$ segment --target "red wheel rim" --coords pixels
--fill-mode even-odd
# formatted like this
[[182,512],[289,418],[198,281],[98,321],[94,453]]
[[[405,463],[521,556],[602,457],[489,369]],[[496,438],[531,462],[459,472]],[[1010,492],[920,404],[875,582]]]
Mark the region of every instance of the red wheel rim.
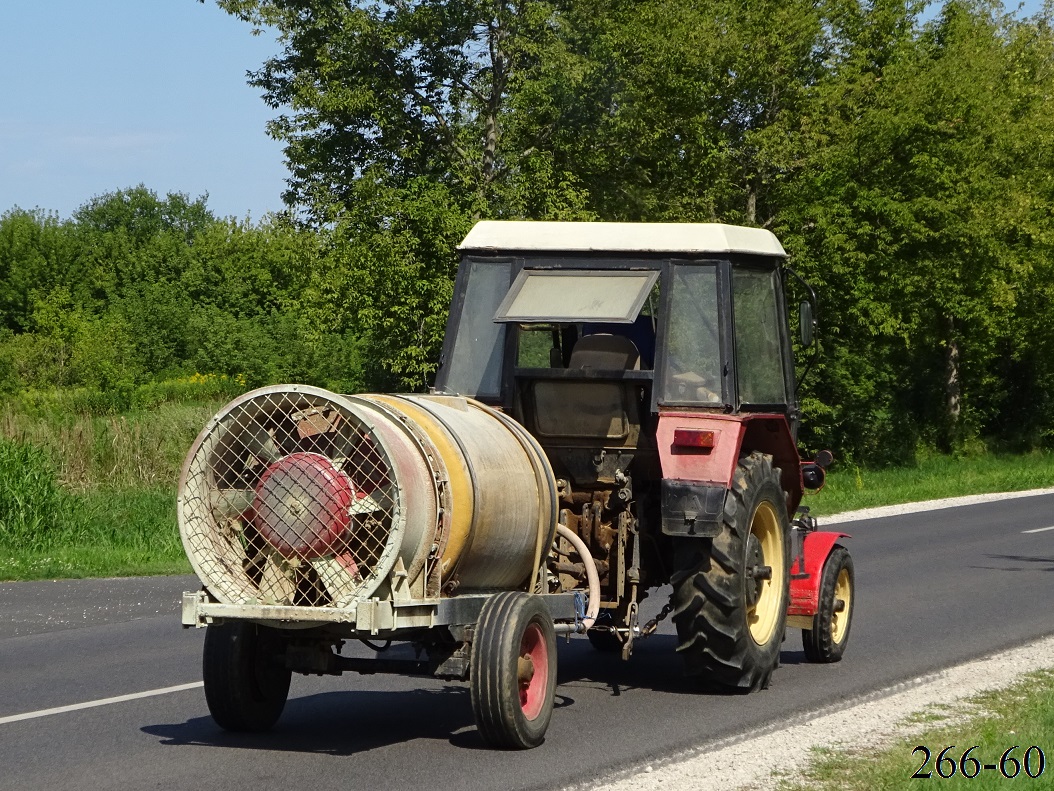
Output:
[[523,714],[529,721],[537,718],[545,705],[548,688],[549,665],[548,660],[548,649],[543,632],[537,624],[530,623],[522,636],[518,661],[519,693],[520,703]]

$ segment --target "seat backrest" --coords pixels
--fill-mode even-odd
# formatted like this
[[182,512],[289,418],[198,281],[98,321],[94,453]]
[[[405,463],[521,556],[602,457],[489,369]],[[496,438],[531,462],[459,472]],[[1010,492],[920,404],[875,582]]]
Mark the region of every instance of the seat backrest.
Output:
[[[633,392],[624,383],[615,381],[553,381],[541,380],[533,383],[533,401],[537,432],[544,437],[572,437],[607,442],[623,441],[639,431],[639,412]],[[640,356],[636,346],[629,338],[608,334],[596,334],[581,337],[572,348],[568,369],[617,370],[640,369]]]
[[630,339],[620,335],[604,334],[585,335],[574,344],[569,361],[568,368],[587,368],[605,370],[618,370],[627,369],[640,370],[640,355],[636,345]]

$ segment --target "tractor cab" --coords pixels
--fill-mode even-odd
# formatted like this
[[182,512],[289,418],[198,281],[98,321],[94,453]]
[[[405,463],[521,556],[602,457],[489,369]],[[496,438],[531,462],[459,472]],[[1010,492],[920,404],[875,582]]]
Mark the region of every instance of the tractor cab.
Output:
[[479,222],[461,245],[462,256],[436,389],[472,396],[486,403],[513,409],[517,394],[517,379],[638,381],[647,384],[646,411],[656,415],[663,408],[690,408],[734,413],[754,411],[782,413],[796,420],[793,365],[783,290],[785,251],[769,231],[714,224],[670,224]]
[[615,482],[616,476],[644,463],[653,468],[647,477],[659,477],[655,436],[660,412],[774,415],[786,422],[792,447],[798,416],[784,288],[784,249],[769,231],[713,224],[669,224],[479,222],[460,246],[462,256],[436,390],[467,395],[503,409],[528,428],[546,450],[558,474],[584,486]]

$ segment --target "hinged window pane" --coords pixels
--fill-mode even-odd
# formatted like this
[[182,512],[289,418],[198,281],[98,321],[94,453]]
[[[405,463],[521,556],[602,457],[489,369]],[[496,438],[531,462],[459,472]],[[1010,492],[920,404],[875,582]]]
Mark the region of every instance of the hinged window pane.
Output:
[[658,276],[657,272],[640,271],[582,270],[522,270],[499,307],[494,319],[498,322],[600,322],[633,323]]

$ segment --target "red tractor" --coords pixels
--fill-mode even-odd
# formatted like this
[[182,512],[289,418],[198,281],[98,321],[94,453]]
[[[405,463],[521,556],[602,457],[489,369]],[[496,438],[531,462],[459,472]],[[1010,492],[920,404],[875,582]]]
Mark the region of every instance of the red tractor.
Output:
[[[802,629],[805,654],[815,662],[837,662],[848,642],[853,606],[853,565],[840,533],[820,532],[800,504],[805,488],[820,489],[831,454],[803,461],[797,452],[798,406],[785,289],[794,275],[778,240],[765,230],[710,224],[479,222],[465,239],[440,368],[432,394],[343,396],[304,386],[278,386],[248,393],[223,409],[200,434],[184,465],[179,505],[182,538],[205,589],[184,597],[184,625],[207,626],[204,691],[213,715],[224,728],[253,731],[271,726],[284,706],[291,673],[400,672],[470,681],[475,718],[485,742],[520,749],[541,743],[552,713],[557,633],[584,632],[597,649],[630,655],[634,643],[671,615],[687,673],[714,687],[752,691],[769,685],[788,626]],[[418,649],[416,660],[343,657],[339,648],[350,640],[408,640]],[[651,623],[638,623],[638,606],[649,591],[671,584],[671,601]],[[809,299],[798,305],[802,346],[811,346],[815,297],[805,285]]]

